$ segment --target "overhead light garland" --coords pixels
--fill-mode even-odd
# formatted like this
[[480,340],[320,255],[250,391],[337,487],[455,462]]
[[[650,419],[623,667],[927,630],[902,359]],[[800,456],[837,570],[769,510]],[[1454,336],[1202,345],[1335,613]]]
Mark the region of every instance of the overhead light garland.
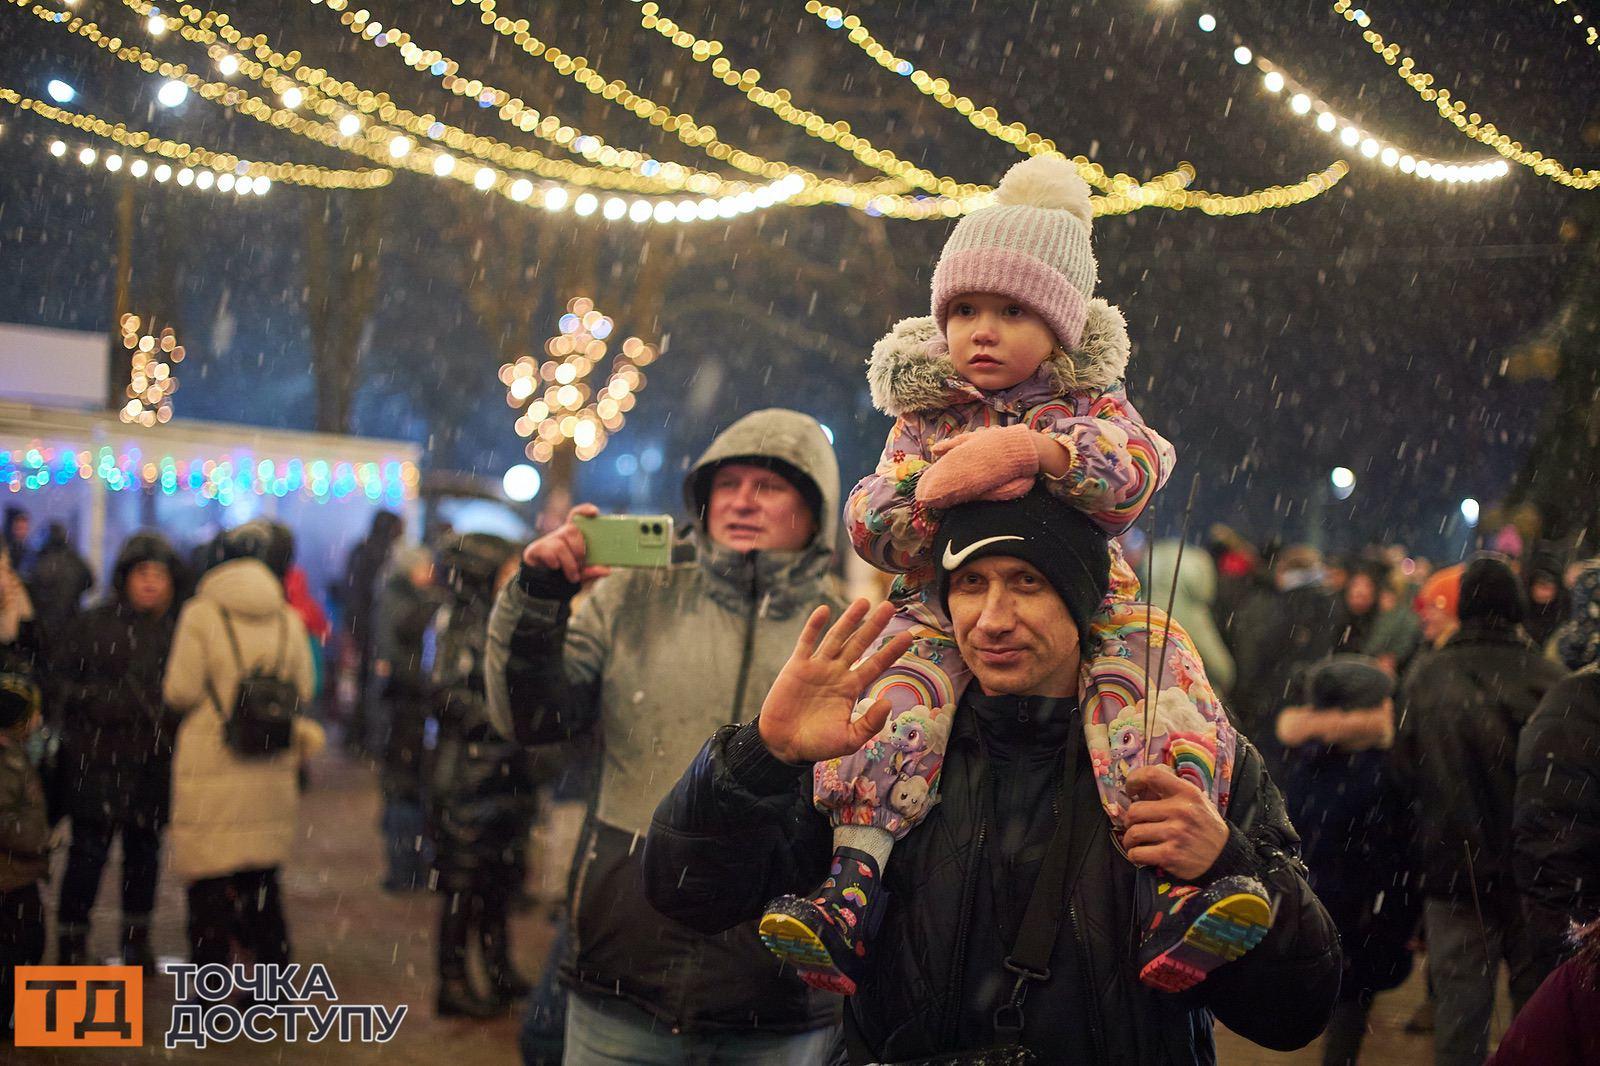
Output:
[[[586,192],[575,195],[560,186],[539,187],[527,179],[488,166],[460,167],[444,152],[430,148],[420,150],[411,138],[375,123],[347,130],[302,116],[289,108],[278,108],[229,84],[211,81],[105,33],[93,22],[51,11],[28,0],[10,0],[13,7],[28,7],[36,17],[83,37],[123,61],[188,86],[204,99],[218,102],[263,123],[385,164],[468,183],[481,191],[493,190],[518,203],[531,201],[553,211],[570,207],[581,216],[597,214],[610,221],[675,222],[729,218],[785,201],[797,205],[838,204],[889,217],[912,219],[954,218],[987,205],[993,198],[987,191],[959,197],[877,193],[846,183],[792,173],[756,190],[730,197],[670,200],[600,198]],[[1296,183],[1233,196],[1184,188],[1194,172],[1186,166],[1120,193],[1094,198],[1093,209],[1099,215],[1124,213],[1150,206],[1181,210],[1194,208],[1217,214],[1247,213],[1302,202],[1323,192],[1348,171],[1341,161]],[[150,17],[164,32],[170,25],[193,30],[186,22],[155,13]],[[389,181],[390,174],[387,170],[369,173],[367,188]],[[495,18],[495,30],[519,37],[511,22]],[[337,105],[325,97],[317,101],[318,109],[331,116]],[[521,46],[527,51],[535,44],[549,56],[544,44],[522,34]],[[588,69],[565,58],[551,62],[566,63],[570,70]],[[241,67],[241,57],[229,54],[221,58]],[[471,0],[490,11],[494,0]],[[392,103],[377,108],[380,119]]]
[[[558,211],[569,206],[580,216],[599,214],[604,220],[665,223],[729,219],[789,201],[799,188],[794,177],[752,187],[752,191],[716,198],[656,200],[610,196],[603,200],[585,191],[574,192],[560,186],[541,187],[526,178],[490,167],[439,166],[449,154],[433,148],[422,148],[398,132],[373,123],[356,135],[346,136],[330,124],[305,118],[291,110],[270,107],[266,102],[232,86],[203,79],[181,64],[168,63],[101,30],[96,24],[79,19],[63,20],[47,18],[141,69],[186,84],[204,99],[218,102],[252,118],[324,144],[419,173],[455,180],[486,192],[492,190],[510,200]],[[331,187],[375,187],[391,180],[390,170],[341,172],[287,165],[249,164],[251,168],[265,167],[273,179]],[[128,135],[124,129],[91,117],[93,132],[130,144],[149,134]],[[30,107],[41,114],[71,116],[61,120],[88,130],[72,113],[28,100]],[[214,166],[208,159],[234,160],[230,155],[193,150],[199,166]],[[340,185],[331,178],[343,174],[369,175],[362,184]],[[39,5],[33,5],[34,13],[51,14]],[[271,171],[284,165],[290,168],[281,175]],[[10,0],[20,8],[28,0]]]
[[[387,94],[332,77],[325,69],[305,65],[298,51],[284,53],[273,50],[264,34],[244,34],[226,15],[185,4],[178,9],[183,21],[174,20],[183,38],[208,47],[211,60],[258,82],[293,110],[306,107],[325,117],[333,117],[341,102],[352,110],[340,118],[340,134],[355,138],[367,128],[358,115],[373,116],[384,125],[368,132],[368,137],[390,143],[402,133],[429,143],[435,142],[488,163],[580,186],[649,194],[681,195],[685,190],[702,195],[732,195],[759,190],[761,182],[732,181],[676,164],[663,164],[637,154],[627,167],[617,163],[615,150],[605,146],[611,157],[592,167],[551,158],[543,153],[475,134],[435,117],[398,107]],[[534,131],[549,130],[553,141],[569,149],[582,134],[557,122],[553,128],[541,122]],[[142,15],[158,10],[149,0],[122,0],[125,6]],[[347,11],[344,18],[354,31],[376,24],[351,20]]]
[[[206,168],[220,175],[226,173],[252,179],[252,191],[265,192],[272,182],[323,188],[368,189],[388,184],[392,176],[388,170],[339,170],[306,164],[243,161],[234,155],[157,137],[147,132],[108,122],[91,114],[70,111],[23,95],[8,87],[0,86],[0,101],[44,118],[111,141],[128,149],[171,160],[183,167]],[[162,166],[151,171],[161,181]],[[256,186],[258,180],[266,182],[264,186]],[[128,172],[134,173],[132,163]]]
[[[1087,182],[1110,193],[1094,199],[1095,215],[1120,214],[1146,206],[1176,210],[1197,209],[1216,215],[1245,214],[1302,203],[1328,190],[1349,172],[1342,159],[1294,184],[1233,195],[1186,187],[1195,174],[1186,162],[1178,170],[1142,184],[1127,174],[1108,175],[1104,168],[1080,155],[1070,158]],[[942,106],[965,116],[976,128],[1030,156],[1045,154],[1061,154],[1054,143],[1018,122],[1004,123],[993,106],[980,107],[969,98],[952,93],[949,81],[917,68],[911,61],[893,53],[874,38],[859,17],[815,0],[807,0],[804,10],[822,20],[829,28],[847,30],[847,39],[885,69],[909,79],[915,86]],[[682,47],[692,48],[697,59],[713,45],[720,51],[719,42],[702,42],[670,21],[659,17],[657,3],[645,3],[641,9],[646,24]]]
[[[1243,66],[1253,66],[1262,72],[1262,85],[1265,91],[1282,99],[1292,113],[1315,125],[1319,131],[1336,137],[1352,154],[1419,179],[1451,184],[1484,182],[1507,176],[1510,167],[1500,159],[1452,160],[1436,158],[1399,144],[1337,112],[1312,89],[1301,82],[1288,71],[1251,48],[1238,34],[1231,34],[1234,61]],[[1217,17],[1207,12],[1196,21],[1201,32],[1210,34],[1218,29]]]
[[[481,107],[492,108],[498,119],[602,166],[630,172],[649,182],[614,186],[632,191],[676,193],[687,190],[705,195],[736,194],[759,187],[757,182],[727,179],[716,173],[682,164],[658,161],[642,151],[614,148],[597,135],[586,132],[554,113],[541,113],[510,93],[480,79],[464,76],[457,61],[415,42],[408,31],[378,22],[366,9],[348,11],[344,3],[332,0],[325,5],[340,14],[340,21],[353,35],[378,49],[393,46],[396,56],[410,68],[439,77],[441,86],[456,96],[475,100]],[[369,108],[388,101],[386,95],[363,92],[348,83],[330,79],[333,88],[324,83],[325,71],[301,66],[293,72],[296,78],[356,104],[366,96]],[[883,180],[865,183],[841,183],[862,188],[871,193],[901,191],[906,186]],[[467,140],[499,143],[445,125],[446,133]],[[814,178],[804,169],[788,166],[786,172]],[[315,6],[323,6],[324,0],[309,0]]]
[[[1592,24],[1586,25],[1586,21],[1583,15],[1577,11],[1573,11],[1570,16],[1573,24],[1584,28],[1585,43],[1600,50],[1600,31]],[[1552,0],[1555,5],[1563,7],[1569,0]]]
[[1365,11],[1354,7],[1352,0],[1335,0],[1332,10],[1363,29],[1363,39],[1423,100],[1433,104],[1441,116],[1464,135],[1495,150],[1504,156],[1559,184],[1582,190],[1591,190],[1600,184],[1600,171],[1571,168],[1537,150],[1528,149],[1505,134],[1445,88],[1434,89],[1435,75],[1417,69],[1415,61],[1399,43],[1389,42],[1377,31],[1370,29],[1371,19]]
[[57,158],[73,158],[88,168],[98,163],[111,173],[123,174],[134,179],[147,178],[162,185],[171,180],[181,187],[242,197],[265,195],[271,188],[271,180],[265,176],[238,175],[233,171],[196,170],[186,166],[175,167],[163,162],[153,166],[141,156],[128,160],[118,153],[83,147],[75,151],[64,141],[52,138],[47,147],[49,154]]
[[153,490],[170,496],[185,491],[227,507],[244,495],[298,496],[322,503],[353,497],[396,504],[416,498],[421,475],[412,461],[358,462],[328,458],[260,457],[249,451],[204,458],[148,457],[135,445],[119,451],[106,444],[96,451],[53,446],[35,439],[0,449],[0,487],[15,493],[99,479],[109,491]]
[[632,336],[623,341],[605,384],[596,390],[586,381],[606,356],[615,322],[594,308],[593,300],[581,296],[570,301],[558,324],[559,333],[545,343],[546,361],[525,355],[500,367],[499,378],[507,387],[507,405],[522,412],[514,423],[517,434],[530,439],[525,454],[535,462],[549,463],[558,449],[570,443],[578,460],[587,461],[601,453],[611,435],[620,430],[647,381],[642,369],[659,357],[658,348]]
[[130,357],[130,381],[124,390],[129,402],[117,412],[121,421],[149,427],[169,422],[173,414],[171,399],[179,385],[175,370],[185,357],[185,348],[176,342],[175,331],[170,327],[164,327],[157,333],[141,333],[142,323],[138,315],[126,314],[120,319],[121,340]]

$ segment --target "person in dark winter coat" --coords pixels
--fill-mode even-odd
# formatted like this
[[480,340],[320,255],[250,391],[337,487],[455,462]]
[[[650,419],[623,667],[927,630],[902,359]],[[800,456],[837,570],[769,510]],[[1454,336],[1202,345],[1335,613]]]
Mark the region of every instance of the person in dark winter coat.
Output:
[[0,1038],[8,1043],[15,999],[14,966],[38,965],[44,954],[46,931],[39,884],[48,876],[50,829],[43,784],[26,751],[27,739],[41,723],[41,698],[38,686],[29,675],[0,671]]
[[13,566],[19,573],[26,572],[32,564],[33,550],[29,542],[32,530],[32,521],[28,511],[20,506],[7,505],[4,510],[3,546],[9,555]]
[[1600,658],[1600,558],[1582,564],[1573,583],[1568,619],[1553,634],[1547,646],[1548,654],[1571,669],[1578,669]]
[[1393,786],[1386,753],[1394,739],[1393,677],[1376,658],[1340,654],[1307,670],[1302,705],[1281,711],[1276,728],[1286,751],[1283,786],[1290,818],[1303,839],[1303,858],[1310,871],[1309,881],[1338,927],[1345,954],[1339,1001],[1323,1047],[1324,1066],[1349,1066],[1357,1061],[1374,995],[1399,985],[1412,970],[1408,944],[1420,915],[1421,895],[1411,891],[1406,851],[1408,846],[1407,813]]
[[749,719],[783,663],[813,606],[839,603],[826,582],[840,512],[838,463],[818,422],[797,412],[771,408],[745,416],[720,433],[684,479],[685,502],[700,523],[687,539],[697,548],[697,565],[621,571],[600,578],[576,610],[568,608],[582,581],[604,573],[583,563],[584,540],[571,521],[524,550],[522,571],[500,594],[489,628],[489,707],[501,732],[527,745],[595,735],[604,745],[601,783],[577,853],[570,917],[573,944],[561,968],[568,995],[566,1063],[613,1062],[600,1052],[606,1046],[630,1049],[622,1058],[683,1060],[701,1054],[723,1062],[822,1061],[837,1039],[838,1006],[824,993],[810,991],[763,947],[752,920],[709,936],[662,916],[643,897],[641,844],[655,806],[704,738],[720,725]]
[[1541,647],[1545,646],[1560,626],[1567,621],[1571,612],[1571,595],[1564,585],[1564,569],[1560,555],[1552,551],[1540,550],[1531,555],[1524,573],[1529,609],[1524,625],[1532,639]]
[[[476,533],[450,537],[441,553],[441,568],[450,597],[433,628],[432,706],[439,732],[427,775],[438,889],[443,894],[438,945],[439,986],[437,1006],[440,1016],[488,1017],[504,1012],[509,1002],[531,990],[511,964],[507,922],[510,897],[521,887],[524,850],[534,813],[535,793],[522,747],[494,732],[483,700],[485,631],[500,572],[516,560],[517,546],[502,538]],[[484,997],[472,986],[467,965],[471,940],[479,940],[492,991]]]
[[59,639],[71,621],[79,615],[83,596],[93,587],[94,581],[91,570],[71,542],[63,524],[52,522],[48,528],[45,542],[34,559],[26,578],[44,639],[51,644]]
[[1497,970],[1502,959],[1508,965],[1513,1006],[1519,1008],[1544,977],[1536,962],[1512,868],[1512,827],[1518,739],[1534,710],[1567,672],[1543,658],[1521,628],[1525,607],[1518,578],[1501,558],[1486,555],[1470,562],[1461,576],[1458,604],[1459,629],[1437,650],[1418,660],[1402,685],[1394,768],[1416,825],[1425,921],[1436,1004],[1435,1061],[1441,1066],[1481,1063],[1486,1055]]
[[1296,681],[1305,667],[1332,654],[1341,631],[1334,621],[1339,601],[1324,585],[1321,554],[1306,545],[1294,545],[1279,552],[1273,563],[1271,586],[1259,589],[1236,610],[1232,622],[1237,670],[1233,707],[1241,730],[1259,745],[1273,767],[1276,756],[1274,725],[1277,712],[1294,699]]
[[1558,967],[1537,989],[1504,1035],[1488,1066],[1591,1066],[1600,1061],[1600,920],[1591,921],[1572,933],[1573,957]]
[[123,853],[121,899],[123,921],[121,951],[125,963],[154,970],[148,937],[158,878],[160,839],[168,815],[173,744],[178,720],[162,700],[162,681],[175,630],[184,578],[175,549],[158,533],[137,533],[124,544],[113,568],[111,598],[72,621],[51,658],[61,737],[55,788],[71,821],[72,840],[60,888],[58,919],[58,960],[63,965],[87,964],[90,914],[114,837],[121,837]]
[[[1093,761],[1081,738],[1080,616],[1087,617],[1105,584],[1109,561],[1089,520],[1060,502],[1043,522],[1026,499],[955,507],[942,518],[938,550],[940,591],[975,681],[965,692],[946,753],[942,798],[920,830],[899,844],[878,897],[894,896],[893,906],[852,919],[878,925],[857,992],[845,1002],[845,1034],[852,1062],[1014,1061],[1025,1050],[1038,1062],[1211,1064],[1213,1015],[1245,1038],[1282,1051],[1304,1046],[1322,1032],[1338,994],[1340,955],[1335,929],[1304,877],[1297,836],[1252,744],[1236,737],[1233,792],[1224,820],[1196,786],[1159,764],[1130,772],[1125,828],[1117,842],[1099,804]],[[804,888],[829,869],[829,823],[810,807],[810,762],[870,739],[887,708],[881,701],[854,717],[857,696],[911,637],[876,643],[893,608],[860,600],[824,635],[828,613],[814,612],[754,722],[718,729],[657,809],[644,848],[645,891],[662,912],[708,933],[740,922],[775,894]],[[1209,892],[1209,885],[1247,874],[1265,884],[1277,904],[1265,938],[1186,994],[1161,993],[1139,981],[1139,959],[1153,932],[1135,927],[1135,863],[1161,867]],[[1049,872],[1050,896],[1032,905]]]
[[344,626],[357,660],[357,692],[354,713],[345,737],[346,746],[352,749],[365,751],[373,739],[368,734],[370,689],[373,675],[373,658],[376,651],[376,606],[382,578],[389,564],[391,553],[404,532],[403,519],[393,511],[378,511],[373,517],[369,532],[349,553],[338,599],[344,609]]
[[[1578,672],[1552,688],[1523,730],[1518,745],[1514,819],[1515,867],[1534,937],[1536,955],[1542,968],[1553,967],[1569,949],[1566,936],[1570,922],[1588,923],[1600,917],[1600,648],[1596,646],[1591,661],[1577,663]],[[1600,586],[1600,560],[1587,565],[1578,584],[1589,595]]]
[[387,859],[384,889],[400,893],[425,886],[433,849],[426,832],[421,761],[430,706],[429,684],[424,667],[425,637],[442,602],[433,585],[435,562],[431,550],[418,546],[399,551],[377,608],[375,669],[387,728],[382,751],[381,782],[384,799],[382,823]]

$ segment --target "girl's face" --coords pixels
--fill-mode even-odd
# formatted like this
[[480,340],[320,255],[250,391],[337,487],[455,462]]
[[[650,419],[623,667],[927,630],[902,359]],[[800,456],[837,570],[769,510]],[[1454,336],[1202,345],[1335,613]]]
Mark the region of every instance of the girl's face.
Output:
[[997,391],[1012,387],[1030,378],[1056,347],[1056,339],[1045,321],[1031,310],[1009,297],[987,293],[970,293],[955,296],[948,305],[946,336],[955,372],[959,377],[985,391]]

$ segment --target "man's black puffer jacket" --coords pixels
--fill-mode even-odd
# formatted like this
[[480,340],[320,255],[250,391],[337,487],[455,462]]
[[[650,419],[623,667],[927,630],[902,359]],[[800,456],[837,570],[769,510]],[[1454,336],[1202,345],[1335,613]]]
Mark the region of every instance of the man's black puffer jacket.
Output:
[[1517,627],[1467,624],[1439,649],[1419,659],[1406,676],[1397,705],[1399,717],[1392,764],[1397,783],[1413,808],[1423,892],[1428,898],[1468,900],[1516,891],[1512,865],[1512,829],[1519,735],[1541,701],[1566,675],[1566,669],[1544,658]]
[[1514,868],[1536,938],[1541,965],[1550,969],[1571,946],[1566,935],[1570,922],[1585,923],[1600,916],[1600,671],[1593,664],[1554,686],[1520,734],[1514,820]]
[[[1231,836],[1211,873],[1249,872],[1267,882],[1278,908],[1273,930],[1257,948],[1182,997],[1155,993],[1139,983],[1134,966],[1134,870],[1114,847],[1081,743],[1065,745],[1059,721],[1035,721],[1052,704],[1070,709],[1067,730],[1079,729],[1074,703],[1027,697],[980,697],[970,692],[963,700],[944,763],[941,802],[918,829],[898,843],[883,878],[889,897],[883,925],[873,941],[874,971],[846,1007],[846,1032],[856,1061],[905,1061],[993,1045],[992,1011],[1011,991],[1001,962],[1011,940],[998,929],[995,914],[1020,915],[1051,833],[1063,747],[1075,761],[1066,796],[1074,823],[1069,864],[1070,899],[1059,930],[1049,980],[1029,991],[1023,1040],[1046,1062],[1213,1063],[1212,1014],[1243,1035],[1275,1050],[1301,1047],[1321,1033],[1335,1001],[1341,967],[1336,932],[1298,866],[1298,840],[1257,752],[1241,737],[1230,812]],[[829,825],[809,806],[810,773],[772,758],[753,723],[719,730],[659,808],[644,849],[645,888],[653,904],[669,916],[709,933],[756,915],[773,895],[806,890],[819,879],[831,854]],[[982,790],[995,782],[993,827],[980,813]],[[1026,752],[1056,729],[1053,759]],[[1028,826],[1004,845],[1005,825]]]

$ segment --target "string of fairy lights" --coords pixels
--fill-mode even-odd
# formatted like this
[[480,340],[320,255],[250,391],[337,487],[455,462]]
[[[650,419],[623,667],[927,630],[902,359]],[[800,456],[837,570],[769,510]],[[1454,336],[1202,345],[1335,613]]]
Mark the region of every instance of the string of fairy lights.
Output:
[[[179,33],[189,41],[208,46],[208,55],[229,75],[240,73],[258,82],[291,110],[308,109],[330,118],[345,104],[349,109],[338,119],[341,134],[357,137],[369,120],[383,123],[370,135],[391,145],[398,136],[416,137],[506,168],[578,185],[644,193],[679,194],[686,190],[703,194],[734,194],[757,191],[759,183],[735,182],[674,164],[667,166],[638,154],[619,164],[615,150],[600,166],[584,166],[550,158],[542,153],[472,133],[429,114],[421,114],[396,106],[389,96],[331,76],[328,71],[300,63],[299,52],[275,52],[264,34],[249,35],[241,31],[226,15],[185,4],[179,7]],[[540,121],[534,131],[570,149],[582,133],[556,119],[553,123]],[[157,12],[150,0],[121,0],[124,5],[140,14]],[[345,12],[344,22],[358,34],[378,24],[364,22]],[[445,168],[442,149],[431,158],[435,167]]]
[[[437,75],[448,92],[494,110],[498,118],[590,162],[580,164],[483,136],[399,106],[389,97],[303,63],[299,51],[276,51],[264,35],[241,32],[227,15],[184,4],[169,16],[149,0],[121,0],[157,38],[173,30],[204,48],[225,78],[241,72],[278,97],[281,107],[108,34],[93,22],[30,0],[9,1],[144,70],[176,81],[205,99],[326,146],[363,156],[377,167],[345,171],[300,164],[252,164],[68,112],[56,116],[92,134],[171,156],[181,151],[186,168],[211,168],[216,176],[194,179],[253,193],[257,176],[328,188],[374,188],[389,183],[391,167],[460,181],[520,203],[616,220],[665,223],[724,219],[779,204],[837,204],[895,218],[953,218],[992,202],[991,188],[920,168],[837,122],[795,104],[788,90],[767,88],[757,67],[736,70],[722,42],[697,36],[662,14],[658,2],[640,3],[641,24],[710,66],[713,76],[814,138],[834,145],[885,176],[862,183],[836,179],[737,149],[689,112],[677,112],[602,74],[588,60],[532,35],[527,21],[498,14],[495,0],[455,0],[456,6],[473,5],[483,24],[615,106],[669,132],[721,164],[771,180],[764,184],[653,158],[646,152],[622,149],[465,72],[460,64],[341,0],[309,0],[336,13],[351,33],[376,48],[391,47],[408,66]],[[1149,207],[1233,215],[1289,206],[1322,194],[1350,171],[1343,159],[1292,183],[1232,196],[1189,187],[1195,173],[1187,163],[1143,182],[1076,156],[1071,161],[1106,195],[1093,198],[1096,214],[1118,214]],[[1263,86],[1359,156],[1419,178],[1451,183],[1488,181],[1510,171],[1504,160],[1458,162],[1410,151],[1338,113],[1284,69],[1240,43],[1234,59],[1262,70]],[[1051,140],[952,90],[949,82],[883,46],[856,15],[810,0],[804,9],[845,36],[877,63],[985,133],[1029,155],[1059,151]],[[1367,31],[1374,48],[1464,133],[1544,175],[1576,188],[1593,188],[1596,176],[1522,148],[1439,89],[1394,45]],[[1348,0],[1337,0],[1334,9],[1367,30],[1371,19]],[[12,93],[0,99],[51,118],[36,102]],[[1205,15],[1200,28],[1215,29],[1215,17]],[[595,195],[589,188],[633,195]]]
[[[1600,30],[1592,24],[1586,24],[1586,20],[1582,14],[1574,10],[1570,13],[1570,18],[1573,24],[1583,28],[1585,42],[1588,46],[1593,47],[1600,51]],[[1564,6],[1569,0],[1551,0],[1557,6]]]
[[[493,189],[519,203],[534,197],[534,183],[481,166],[470,175],[436,149],[414,153],[417,143],[374,122],[363,129],[341,117],[342,130],[271,105],[229,85],[201,78],[181,64],[166,63],[144,50],[107,36],[95,23],[55,13],[33,3],[33,14],[78,34],[144,70],[176,79],[205,99],[218,101],[254,118],[322,143],[418,172],[470,182],[481,190]],[[822,181],[809,188],[793,173],[777,183],[733,197],[671,202],[576,195],[558,187],[547,188],[539,199],[547,209],[558,210],[570,205],[578,215],[601,214],[605,219],[660,222],[724,219],[787,200],[801,204],[844,203],[872,213],[904,218],[955,217],[990,201],[987,191],[956,202],[947,197],[911,197],[846,190]],[[1113,215],[1153,205],[1175,209],[1197,208],[1216,214],[1230,214],[1298,203],[1320,192],[1344,175],[1338,165],[1293,186],[1275,187],[1236,198],[1183,189],[1194,173],[1185,166],[1143,185],[1095,201],[1096,213]],[[146,28],[159,36],[175,25],[190,39],[217,39],[207,24],[226,17],[187,8],[184,21],[163,15],[143,0],[124,0],[135,10],[149,12]],[[270,51],[263,37],[238,39],[281,64],[300,57]],[[249,57],[236,53],[214,56],[226,72],[243,70]],[[285,89],[286,103],[305,104],[305,91],[294,84]],[[335,105],[319,94],[318,109],[330,116]],[[372,104],[381,118],[392,114],[390,102]],[[19,8],[29,0],[11,0]]]
[[[233,86],[199,77],[182,64],[169,63],[102,30],[96,23],[75,17],[61,19],[38,3],[29,9],[48,23],[59,25],[147,72],[180,82],[200,96],[280,129],[396,167],[470,184],[481,191],[495,191],[517,204],[529,201],[539,189],[530,179],[489,167],[441,166],[448,153],[432,148],[421,148],[407,135],[374,122],[348,134],[331,124],[306,117],[287,107],[276,107]],[[544,188],[535,202],[550,211],[570,208],[581,217],[598,214],[608,220],[667,223],[728,219],[790,200],[801,186],[792,176],[730,197],[670,200],[625,199],[615,196],[602,199],[586,191],[575,196],[556,184]],[[368,185],[336,185],[326,181],[308,180],[298,183],[334,187],[370,187],[389,181],[389,172],[385,170]],[[30,0],[9,0],[18,8]],[[96,128],[95,132],[106,135],[113,131]]]
[[[95,22],[57,14],[34,2],[29,9],[39,18],[64,27],[141,69],[175,79],[201,96],[286,131],[417,172],[472,182],[478,190],[495,190],[516,202],[528,201],[537,190],[532,182],[484,166],[469,174],[433,149],[415,153],[416,140],[374,122],[364,128],[349,114],[342,117],[338,128],[271,105],[228,84],[201,78],[182,64],[172,64],[104,32]],[[579,216],[601,214],[605,219],[661,222],[727,219],[786,200],[801,204],[842,203],[874,213],[908,218],[953,217],[989,202],[988,193],[958,203],[943,197],[913,198],[883,195],[871,196],[827,180],[809,188],[794,173],[767,186],[733,196],[667,203],[580,194],[575,197],[562,188],[546,188],[539,200],[547,209],[558,210],[570,205]],[[1194,175],[1191,168],[1181,168],[1134,192],[1095,204],[1099,213],[1121,213],[1158,203],[1155,195],[1186,183]],[[188,39],[215,42],[210,30],[162,15],[142,0],[128,6],[150,12],[145,28],[160,37],[174,24]],[[270,52],[263,36],[248,39],[258,55],[277,56],[280,64],[299,55]],[[217,56],[220,66],[237,74],[248,60],[236,53]],[[308,94],[296,85],[285,90],[286,104],[304,105]],[[333,105],[319,96],[317,108],[331,116]],[[225,18],[191,9],[189,18]],[[380,117],[390,113],[387,102],[377,109]],[[30,0],[10,0],[19,9]]]
[[219,194],[231,193],[239,197],[263,196],[271,189],[271,180],[264,176],[236,176],[232,171],[215,171],[181,166],[176,168],[165,162],[153,166],[144,158],[125,159],[120,153],[84,146],[74,152],[68,143],[59,139],[51,139],[47,146],[48,153],[57,159],[74,158],[86,168],[101,164],[106,171],[136,179],[148,178],[158,184],[165,184],[170,180],[180,187]]
[[[1292,114],[1311,122],[1320,132],[1337,137],[1341,144],[1363,158],[1406,175],[1450,184],[1483,182],[1506,176],[1510,168],[1500,159],[1466,161],[1440,159],[1400,144],[1337,111],[1314,90],[1303,83],[1287,70],[1250,47],[1238,33],[1232,33],[1233,60],[1242,66],[1253,66],[1262,72],[1262,87],[1266,92],[1283,100]],[[1215,15],[1206,12],[1195,21],[1201,33],[1215,33],[1221,24]]]
[[[24,95],[8,87],[0,86],[0,102],[56,123],[68,125],[92,136],[109,140],[129,150],[160,157],[178,164],[180,169],[203,168],[214,173],[213,182],[223,174],[232,174],[235,179],[250,178],[252,192],[265,193],[273,182],[320,188],[369,189],[387,184],[393,175],[387,170],[340,170],[307,164],[245,161],[234,155],[160,137],[122,124],[109,122],[92,114],[71,111]],[[162,182],[173,176],[172,168],[163,163],[153,168],[152,175]],[[129,163],[126,171],[135,177],[143,177],[144,169],[135,169],[140,160]],[[91,166],[97,159],[84,156],[85,149],[78,152],[79,161]],[[112,155],[106,155],[105,166],[115,172],[123,164],[110,162]],[[60,152],[51,146],[52,155],[66,155],[65,141]]]
[[1332,10],[1363,30],[1363,38],[1378,56],[1425,101],[1433,104],[1442,117],[1464,135],[1491,148],[1507,159],[1514,161],[1559,184],[1582,190],[1591,190],[1600,184],[1600,171],[1569,168],[1556,159],[1536,150],[1529,149],[1506,134],[1446,88],[1435,88],[1436,76],[1418,68],[1415,60],[1400,43],[1387,41],[1378,31],[1371,29],[1371,19],[1364,9],[1356,8],[1351,0],[1335,0]]

